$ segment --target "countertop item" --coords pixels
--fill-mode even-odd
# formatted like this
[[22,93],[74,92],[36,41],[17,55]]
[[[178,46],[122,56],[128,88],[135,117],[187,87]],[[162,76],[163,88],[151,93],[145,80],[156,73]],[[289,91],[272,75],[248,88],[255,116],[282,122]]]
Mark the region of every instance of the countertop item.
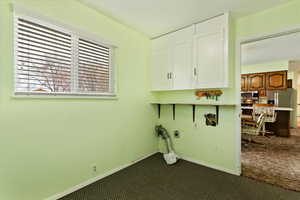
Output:
[[[278,111],[293,111],[293,109],[288,107],[275,107],[275,110]],[[248,107],[246,106],[242,106],[241,109],[244,109],[253,110],[253,107],[249,106]]]

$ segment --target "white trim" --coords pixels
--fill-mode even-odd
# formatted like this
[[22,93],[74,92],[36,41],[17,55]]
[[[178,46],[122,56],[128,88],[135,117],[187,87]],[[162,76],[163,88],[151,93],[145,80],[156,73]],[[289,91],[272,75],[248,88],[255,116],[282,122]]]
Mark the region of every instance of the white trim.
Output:
[[72,26],[72,25],[64,23],[60,20],[57,20],[52,17],[46,16],[33,9],[27,8],[22,5],[15,3],[11,3],[13,12],[17,14],[19,16],[21,16],[33,19],[33,20],[37,20],[38,24],[39,23],[41,19],[42,23],[47,22],[50,24],[54,25],[56,29],[58,28],[64,31],[67,31],[73,33],[81,37],[88,37],[89,39],[101,44],[105,46],[113,47],[114,48],[118,48],[116,44],[114,42],[101,38],[98,34],[94,33],[87,32],[86,30]]
[[17,95],[13,94],[11,97],[15,99],[93,99],[112,100],[116,100],[120,99],[116,96],[98,96],[78,95],[43,95],[39,94],[35,95]]
[[287,27],[280,29],[276,31],[267,32],[263,33],[257,34],[250,36],[239,38],[237,40],[238,43],[242,44],[249,43],[261,40],[278,37],[281,36],[291,34],[300,32],[300,23],[299,25]]
[[241,45],[247,43],[258,41],[270,38],[274,38],[277,37],[294,33],[300,32],[300,25],[295,25],[297,26],[287,27],[283,28],[275,31],[262,33],[260,34],[256,34],[249,37],[239,38],[236,40],[235,59],[235,72],[236,90],[236,94],[237,102],[239,102],[239,106],[236,107],[236,112],[237,116],[236,123],[236,139],[237,145],[236,143],[237,159],[237,164],[241,171],[241,124],[240,113],[241,109],[240,102],[240,94],[241,90],[240,86],[241,76]]
[[233,175],[240,176],[241,174],[239,170],[235,171],[235,170],[228,169],[215,165],[201,161],[198,161],[191,158],[185,157],[180,157],[180,159],[200,165],[206,167],[220,171],[228,173]]
[[229,88],[229,55],[229,51],[230,45],[229,47],[230,35],[230,22],[229,24],[230,18],[230,13],[226,12],[228,13],[224,13],[225,23],[225,24],[223,28],[224,52],[224,61],[223,59],[224,65],[224,75],[225,79],[224,80],[221,88]]
[[[236,92],[236,98],[235,96],[237,107],[236,105],[235,113],[235,117],[236,125],[235,129],[236,139],[236,161],[237,169],[239,170],[239,174],[243,173],[242,172],[241,155],[241,114],[241,101],[240,103],[241,90],[240,86],[241,82],[241,61],[240,57],[241,51],[241,45],[237,43],[235,48],[236,54],[235,53],[236,59],[234,64],[235,66],[235,76]],[[238,67],[236,67],[236,66],[240,66]]]
[[[78,29],[71,26],[41,15],[37,14],[33,11],[17,4],[12,4],[13,12],[13,30],[14,34],[13,43],[14,44],[13,53],[14,70],[13,79],[14,97],[21,95],[21,98],[24,98],[32,96],[38,96],[38,98],[47,98],[53,96],[56,98],[60,95],[64,98],[67,96],[67,98],[71,98],[75,97],[80,96],[80,98],[91,98],[109,99],[112,97],[116,97],[116,83],[115,64],[113,60],[114,52],[117,47],[111,43],[101,39],[97,36]],[[17,73],[17,43],[18,33],[17,28],[18,18],[25,19],[38,24],[44,25],[51,28],[71,35],[72,66],[71,69],[71,92],[56,92],[54,93],[50,92],[46,93],[28,92],[20,92],[16,91]],[[110,77],[109,92],[105,93],[101,93],[77,92],[78,88],[78,77],[73,76],[78,73],[78,44],[79,38],[84,39],[88,41],[94,42],[108,48],[110,53],[109,58],[109,75]]]
[[113,174],[124,169],[133,165],[155,154],[159,152],[156,152],[158,151],[151,153],[141,158],[119,167],[111,170],[103,174],[90,179],[72,187],[62,192],[49,197],[43,200],[56,200],[74,192],[91,184],[95,182]]
[[[294,109],[293,108],[285,107],[274,107],[274,110],[277,111],[293,111]],[[253,107],[246,106],[242,106],[241,109],[249,110],[253,110]]]

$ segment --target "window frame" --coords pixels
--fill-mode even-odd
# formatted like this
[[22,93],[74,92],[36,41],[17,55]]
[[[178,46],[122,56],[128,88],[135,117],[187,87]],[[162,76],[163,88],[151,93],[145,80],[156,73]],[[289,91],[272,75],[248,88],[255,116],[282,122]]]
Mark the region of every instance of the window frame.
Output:
[[[66,97],[69,98],[95,98],[116,99],[117,94],[116,81],[115,77],[116,75],[116,71],[114,61],[114,54],[116,46],[110,42],[100,39],[96,35],[70,26],[40,15],[34,14],[33,16],[31,11],[18,6],[14,6],[13,25],[13,63],[14,67],[13,76],[13,97],[19,98],[17,97],[25,98],[23,97],[40,98],[51,98],[55,97],[62,98]],[[17,91],[16,82],[17,84],[17,62],[18,58],[17,53],[18,47],[18,19],[20,18],[54,29],[71,35],[71,74],[71,92],[23,92]],[[78,79],[78,73],[74,72],[77,70],[78,72],[78,55],[79,51],[78,44],[80,38],[99,44],[106,47],[110,49],[109,62],[109,91],[104,93],[96,92],[83,92],[75,91],[79,88],[74,86],[75,80]]]

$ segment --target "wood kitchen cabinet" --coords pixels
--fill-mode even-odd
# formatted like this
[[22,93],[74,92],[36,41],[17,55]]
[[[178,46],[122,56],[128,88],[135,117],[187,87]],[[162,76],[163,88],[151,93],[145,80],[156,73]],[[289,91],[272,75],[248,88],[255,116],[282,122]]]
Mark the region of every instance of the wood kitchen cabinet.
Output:
[[266,89],[269,90],[282,90],[287,88],[287,71],[278,71],[274,72],[268,72],[266,75]]
[[267,90],[282,90],[287,89],[288,85],[287,75],[287,71],[275,71],[273,72],[258,73],[248,74],[242,74],[241,77],[241,91],[259,91],[260,96],[265,96]]
[[265,73],[257,73],[255,74],[249,74],[248,77],[248,89],[249,91],[253,91],[264,90],[265,88],[265,77],[266,77]]
[[248,91],[248,75],[243,74],[242,76],[241,74],[241,90],[244,91]]

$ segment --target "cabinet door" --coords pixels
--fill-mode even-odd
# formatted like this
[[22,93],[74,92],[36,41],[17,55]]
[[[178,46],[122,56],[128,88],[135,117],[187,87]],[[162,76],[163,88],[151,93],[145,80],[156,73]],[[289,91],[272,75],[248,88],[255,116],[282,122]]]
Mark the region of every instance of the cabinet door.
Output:
[[268,90],[283,90],[287,88],[287,71],[279,71],[275,72],[268,72],[266,76],[267,76],[266,81],[266,85]]
[[265,74],[263,73],[258,73],[254,74],[249,74],[248,77],[248,89],[249,91],[253,91],[264,90],[265,88]]
[[172,88],[171,76],[170,71],[170,50],[167,48],[164,49],[153,51],[152,60],[152,90],[168,90]]
[[195,54],[194,56],[197,67],[197,81],[196,88],[222,88],[227,87],[225,78],[226,78],[225,64],[224,55],[224,49],[225,51],[224,42],[224,36],[222,31],[220,32],[211,33],[206,35],[198,34],[194,37],[194,50]]
[[241,75],[241,90],[244,91],[248,91],[248,75]]
[[193,88],[193,79],[194,79],[193,75],[192,60],[193,50],[192,45],[193,47],[193,42],[194,26],[193,26],[186,28],[171,34],[171,56],[172,74],[173,88],[174,90],[191,89]]

